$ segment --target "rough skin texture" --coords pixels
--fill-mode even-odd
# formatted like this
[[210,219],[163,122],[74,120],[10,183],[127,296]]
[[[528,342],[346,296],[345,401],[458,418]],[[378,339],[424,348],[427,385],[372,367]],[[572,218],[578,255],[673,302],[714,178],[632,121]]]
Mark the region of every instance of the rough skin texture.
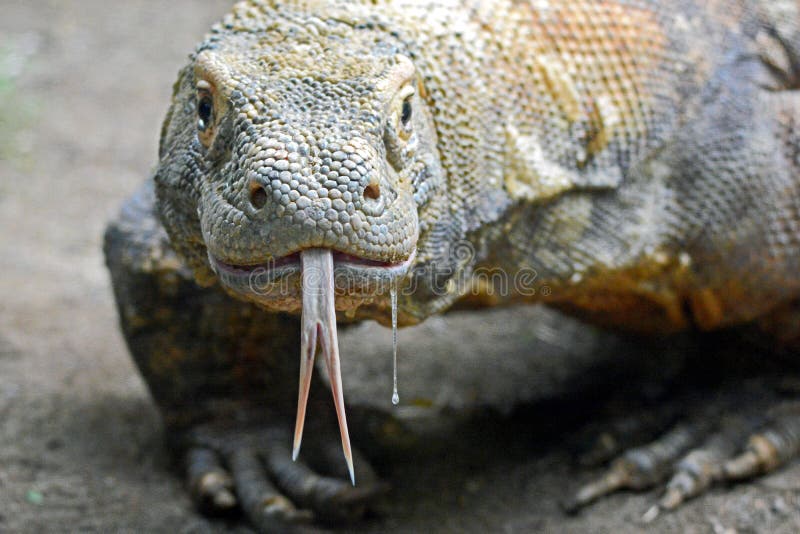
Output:
[[[387,268],[403,264],[409,271],[399,282],[400,324],[413,324],[457,304],[469,307],[540,301],[599,325],[649,333],[706,330],[756,323],[788,347],[798,346],[797,306],[800,284],[800,1],[542,1],[522,2],[284,2],[243,2],[205,38],[181,70],[162,132],[159,161],[153,178],[125,207],[106,235],[106,251],[127,342],[180,447],[221,448],[197,429],[273,428],[282,437],[296,393],[299,322],[294,316],[300,308],[298,271],[287,271],[280,296],[244,283],[255,268],[279,264],[307,247],[325,248]],[[340,319],[390,320],[389,294],[380,279],[378,289],[361,286],[336,293]],[[494,272],[527,282],[503,291]],[[298,499],[319,512],[318,501]]]

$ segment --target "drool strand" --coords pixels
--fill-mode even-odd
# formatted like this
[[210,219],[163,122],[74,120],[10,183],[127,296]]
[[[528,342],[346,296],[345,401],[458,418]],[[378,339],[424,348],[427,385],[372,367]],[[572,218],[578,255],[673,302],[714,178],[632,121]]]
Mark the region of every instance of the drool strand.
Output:
[[395,284],[393,284],[390,290],[392,313],[392,336],[393,358],[393,388],[392,401],[393,405],[399,405],[399,398],[397,382],[397,289]]

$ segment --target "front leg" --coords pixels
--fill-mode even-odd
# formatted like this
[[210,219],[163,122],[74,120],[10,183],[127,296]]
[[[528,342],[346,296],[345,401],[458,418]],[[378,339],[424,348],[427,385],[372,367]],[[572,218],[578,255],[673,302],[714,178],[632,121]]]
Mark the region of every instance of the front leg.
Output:
[[217,288],[200,288],[176,258],[160,225],[152,213],[153,192],[149,184],[126,203],[119,218],[111,224],[106,234],[105,250],[117,301],[124,336],[135,361],[164,417],[170,446],[185,462],[194,499],[205,510],[222,511],[239,506],[259,528],[271,531],[286,524],[309,519],[312,513],[326,519],[350,518],[363,513],[365,502],[381,488],[364,458],[357,458],[359,487],[353,488],[341,468],[341,453],[332,454],[333,445],[338,446],[336,423],[320,383],[312,387],[311,408],[306,452],[313,465],[333,476],[320,476],[302,461],[292,462],[289,448],[299,373],[300,323],[297,317],[263,311],[257,307],[234,300]]

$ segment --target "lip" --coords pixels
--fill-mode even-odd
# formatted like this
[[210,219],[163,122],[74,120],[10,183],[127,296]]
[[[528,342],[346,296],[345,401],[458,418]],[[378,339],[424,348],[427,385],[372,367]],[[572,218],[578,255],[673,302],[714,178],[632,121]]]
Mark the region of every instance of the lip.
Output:
[[[209,263],[224,286],[249,299],[279,309],[294,309],[301,296],[301,275],[300,251],[259,264],[241,265],[227,263],[209,254]],[[335,290],[337,294],[357,299],[366,299],[384,293],[391,287],[406,276],[416,256],[416,249],[402,262],[384,262],[361,257],[333,250]]]

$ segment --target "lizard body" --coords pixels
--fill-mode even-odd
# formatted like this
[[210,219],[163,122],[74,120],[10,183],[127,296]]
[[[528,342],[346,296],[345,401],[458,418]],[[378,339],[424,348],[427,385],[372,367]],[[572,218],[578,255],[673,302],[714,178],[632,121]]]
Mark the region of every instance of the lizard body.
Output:
[[[391,315],[388,287],[398,287],[400,324],[415,324],[454,305],[481,306],[540,301],[602,326],[654,333],[716,329],[760,320],[767,328],[784,323],[800,293],[800,5],[792,0],[774,2],[617,0],[529,1],[525,2],[242,2],[204,39],[180,74],[164,125],[155,177],[131,202],[107,233],[106,249],[127,341],[169,423],[184,431],[199,422],[265,405],[283,414],[292,393],[298,332],[315,337],[327,323],[302,323],[283,312],[309,314],[306,279],[309,250],[323,250],[330,259],[330,294],[340,320],[375,319],[388,325]],[[186,396],[201,396],[195,406],[186,407]],[[338,366],[328,347],[327,362]]]

